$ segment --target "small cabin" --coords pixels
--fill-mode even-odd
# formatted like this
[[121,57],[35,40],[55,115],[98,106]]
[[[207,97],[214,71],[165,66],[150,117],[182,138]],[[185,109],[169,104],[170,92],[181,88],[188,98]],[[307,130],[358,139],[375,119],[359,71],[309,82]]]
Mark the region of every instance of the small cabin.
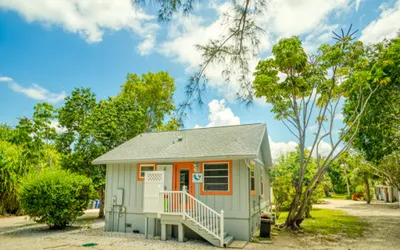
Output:
[[270,172],[272,162],[266,124],[249,124],[243,125],[193,129],[174,131],[143,133],[94,160],[93,164],[106,165],[105,216],[105,231],[142,233],[154,236],[161,236],[161,240],[177,237],[181,242],[185,238],[203,238],[215,246],[226,247],[234,240],[248,241],[259,227],[260,213],[271,211]]
[[399,201],[400,196],[400,192],[399,191],[396,187],[385,185],[375,185],[374,188],[374,193],[377,200],[381,200],[385,202],[395,202]]

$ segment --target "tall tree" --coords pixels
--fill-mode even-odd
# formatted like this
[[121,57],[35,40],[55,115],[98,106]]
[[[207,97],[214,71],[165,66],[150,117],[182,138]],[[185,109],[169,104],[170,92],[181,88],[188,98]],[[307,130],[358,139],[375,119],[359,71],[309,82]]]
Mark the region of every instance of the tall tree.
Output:
[[[274,198],[275,202],[275,211],[278,218],[281,211],[290,209],[291,203],[296,193],[295,186],[297,179],[297,174],[299,167],[299,159],[300,161],[299,149],[294,152],[290,152],[285,155],[281,155],[274,164],[274,168],[271,172],[271,185],[273,189]],[[318,189],[312,196],[309,203],[306,208],[305,217],[310,219],[311,215],[310,213],[312,206],[312,204],[317,202],[321,198],[324,196],[324,190],[330,186],[329,177],[325,177],[322,182],[324,183]],[[303,181],[306,185],[311,179],[313,175],[317,172],[318,168],[317,169],[316,159],[312,157]],[[306,151],[306,156],[310,152]]]
[[143,110],[146,121],[146,131],[153,131],[162,125],[166,116],[171,114],[175,109],[173,98],[175,88],[174,79],[169,76],[168,72],[162,72],[154,73],[150,72],[147,74],[143,74],[141,78],[138,74],[127,74],[126,81],[122,86],[121,92],[117,98],[125,98],[130,99],[130,102]]
[[65,132],[59,135],[57,141],[57,147],[63,154],[63,167],[80,173],[92,178],[94,184],[99,193],[100,203],[99,217],[104,217],[104,198],[105,170],[104,166],[95,166],[90,163],[102,154],[120,145],[126,141],[145,131],[152,131],[162,129],[178,129],[175,120],[171,120],[165,125],[164,121],[174,110],[173,96],[175,88],[174,81],[167,72],[142,74],[142,78],[135,74],[128,74],[126,83],[121,86],[121,92],[116,96],[97,102],[94,93],[89,89],[76,89],[66,98],[65,105],[60,108],[58,117],[60,125],[65,128]]
[[358,151],[353,149],[349,149],[346,153],[341,155],[341,160],[347,168],[349,172],[348,176],[352,183],[353,191],[357,192],[356,190],[358,186],[362,185],[364,189],[366,204],[370,204],[372,197],[370,190],[370,181],[376,179],[378,176],[375,171],[374,171],[370,162],[366,161],[362,154]]
[[[56,144],[59,151],[63,153],[62,162],[62,167],[87,176],[92,179],[94,186],[101,196],[104,188],[105,176],[105,169],[91,164],[91,163],[95,158],[99,156],[104,152],[97,143],[92,133],[92,129],[97,125],[92,123],[93,119],[93,113],[97,106],[95,94],[88,88],[77,88],[72,91],[70,95],[66,97],[64,106],[59,109],[58,116],[59,124],[66,130],[57,136]],[[104,217],[104,212],[100,210],[99,215],[100,218]]]
[[[364,55],[364,45],[360,42],[353,42],[349,32],[333,45],[325,44],[321,45],[316,55],[307,56],[299,39],[295,37],[280,40],[278,44],[273,47],[273,57],[259,62],[254,74],[255,79],[253,84],[256,96],[265,98],[267,103],[272,104],[272,110],[276,119],[280,120],[297,139],[300,152],[299,167],[295,181],[296,194],[291,204],[291,208],[284,226],[289,228],[298,229],[304,218],[307,206],[310,198],[321,182],[325,173],[334,160],[351,144],[360,122],[360,116],[364,113],[366,105],[371,97],[383,83],[384,79],[374,75],[371,80],[370,72],[368,67],[368,60]],[[335,138],[333,127],[337,108],[342,97],[359,94],[358,106],[354,108],[353,116],[347,118],[346,123],[342,128],[339,135]],[[318,170],[306,185],[303,181],[313,154],[317,154],[317,162]],[[310,124],[316,125],[317,129],[313,135],[310,153],[305,157],[306,142],[308,128]],[[326,157],[319,157],[319,147],[323,139],[328,140],[332,148]],[[285,74],[286,78],[280,80],[279,73]],[[345,138],[349,139],[343,144]],[[348,104],[344,106],[349,109]]]
[[43,102],[45,103],[39,103],[34,106],[34,112],[32,120],[33,124],[34,139],[39,145],[43,142],[48,146],[50,140],[54,140],[56,136],[56,132],[55,128],[51,126],[51,122],[56,118],[56,111],[54,107],[50,104]]
[[[360,120],[360,124],[353,143],[353,147],[359,149],[364,155],[367,160],[377,163],[384,157],[391,154],[393,152],[400,151],[400,56],[400,33],[396,38],[373,45],[369,47],[366,54],[370,62],[368,66],[377,80],[384,79],[385,88],[380,88],[370,99]],[[346,119],[352,116],[357,105],[360,95],[355,94],[348,97],[349,104],[344,111],[344,115]],[[360,94],[365,97],[368,91],[366,89]]]
[[21,177],[26,173],[29,172],[29,165],[26,161],[24,156],[23,147],[18,145],[13,144],[9,142],[0,140],[0,207],[3,213],[9,213],[14,214],[18,212],[19,208],[19,203],[17,195],[17,191]]

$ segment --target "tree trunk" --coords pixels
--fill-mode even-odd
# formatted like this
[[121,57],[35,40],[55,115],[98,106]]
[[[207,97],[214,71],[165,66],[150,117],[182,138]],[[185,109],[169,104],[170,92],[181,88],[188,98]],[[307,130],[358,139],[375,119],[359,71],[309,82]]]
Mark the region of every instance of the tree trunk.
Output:
[[100,185],[99,194],[99,199],[100,203],[99,214],[98,218],[104,218],[104,185],[102,185],[101,187]]
[[363,183],[365,191],[367,204],[370,204],[371,198],[369,187],[369,183],[368,178],[364,178],[363,181]]
[[348,197],[349,197],[351,196],[350,191],[349,183],[347,174],[347,170],[345,166],[344,168],[344,174],[346,182],[347,192]]

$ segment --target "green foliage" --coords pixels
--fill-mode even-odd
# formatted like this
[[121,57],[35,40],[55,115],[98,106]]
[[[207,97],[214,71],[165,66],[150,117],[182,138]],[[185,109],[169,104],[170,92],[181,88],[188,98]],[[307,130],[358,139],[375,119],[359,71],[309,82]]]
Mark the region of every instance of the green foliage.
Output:
[[[298,177],[299,160],[300,156],[298,150],[297,152],[289,152],[288,154],[280,156],[274,164],[274,168],[271,172],[271,185],[273,189],[276,216],[279,217],[281,211],[288,211],[290,207],[296,192],[294,185]],[[311,209],[311,205],[318,202],[324,195],[324,190],[330,181],[324,180],[324,184],[320,186],[310,199],[308,210]],[[315,163],[315,158],[308,169],[302,184],[306,185],[311,179],[313,175],[316,171],[317,167]]]
[[17,195],[17,191],[21,181],[21,177],[30,170],[28,166],[24,164],[25,160],[22,147],[14,145],[9,142],[4,141],[0,141],[0,205],[5,213],[9,213],[13,214],[18,212],[19,208],[19,204]]
[[[362,151],[366,159],[375,163],[379,162],[384,156],[389,155],[393,152],[400,150],[400,135],[399,131],[400,123],[400,55],[400,33],[396,38],[379,43],[368,47],[366,55],[369,61],[365,67],[369,72],[364,79],[371,86],[377,83],[384,85],[384,88],[379,88],[371,98],[366,106],[364,114],[361,116],[359,128],[355,135],[353,147]],[[354,91],[350,92],[344,110],[345,121],[349,122],[355,111],[360,108],[359,103],[360,98],[365,98],[369,90],[368,88],[363,88],[361,93]]]
[[385,156],[376,168],[378,172],[382,174],[385,180],[391,185],[399,189],[400,191],[400,151],[396,151],[389,155]]
[[67,129],[67,131],[71,133],[75,133],[78,135],[85,134],[85,123],[90,117],[96,105],[96,98],[94,93],[88,88],[77,88],[72,91],[70,95],[65,98],[65,102],[63,106],[58,110],[58,120],[61,126]]
[[55,129],[50,126],[51,122],[55,117],[55,110],[51,105],[44,103],[40,103],[36,105],[32,120],[25,118],[20,119],[18,124],[14,130],[5,124],[0,126],[0,205],[5,213],[16,214],[20,209],[20,204],[17,198],[17,191],[22,179],[26,174],[34,172],[39,173],[44,170],[49,169],[56,169],[60,167],[60,154],[51,143],[55,137]]
[[172,118],[166,125],[163,121],[175,110],[173,95],[175,90],[174,79],[166,72],[150,73],[140,76],[128,73],[126,83],[121,86],[121,92],[116,96],[97,102],[95,95],[90,89],[85,88],[75,89],[66,99],[64,106],[60,108],[58,116],[59,122],[65,131],[57,136],[56,143],[57,148],[62,154],[62,168],[90,177],[100,196],[105,183],[105,167],[92,165],[93,160],[108,151],[131,139],[141,133],[147,131],[177,129],[180,124]]
[[109,98],[111,99],[101,101],[96,105],[90,118],[84,126],[87,126],[86,130],[91,134],[98,145],[102,148],[101,151],[105,152],[114,148],[131,139],[145,130],[146,126],[144,122],[147,119],[141,106],[138,106],[136,102],[129,98],[123,97],[118,98]]
[[333,190],[336,193],[342,194],[347,192],[346,183],[343,167],[341,165],[339,161],[335,161],[327,171],[327,173],[330,179],[331,179]]
[[56,111],[53,106],[49,104],[44,102],[45,103],[39,103],[34,106],[34,112],[32,120],[33,120],[33,128],[34,136],[33,136],[35,143],[39,146],[41,146],[43,142],[48,146],[49,140],[54,140],[56,136],[56,132],[54,127],[51,127],[51,122],[56,116]]
[[56,171],[45,171],[38,175],[30,175],[24,180],[19,191],[21,205],[26,215],[32,218],[39,223],[44,223],[53,228],[64,228],[72,222],[79,216],[83,214],[94,191],[92,183],[89,178],[61,170]]
[[0,140],[3,141],[10,141],[12,140],[14,136],[14,132],[12,128],[6,124],[0,124]]
[[97,108],[96,98],[94,93],[89,88],[77,88],[72,91],[70,95],[66,97],[64,106],[59,109],[58,116],[59,123],[65,130],[65,132],[58,135],[56,139],[56,144],[58,151],[62,153],[62,168],[84,175],[91,178],[96,189],[104,184],[105,180],[105,173],[104,169],[93,165],[91,163],[94,159],[104,153],[104,149],[101,148],[94,137],[93,132],[97,127],[97,122],[102,122],[98,120],[94,122],[93,114]]
[[162,125],[166,116],[171,114],[175,109],[173,98],[173,96],[175,89],[174,79],[169,76],[168,72],[162,72],[154,73],[150,72],[147,74],[143,74],[141,78],[138,74],[127,74],[126,81],[121,87],[121,92],[117,97],[117,99],[123,99],[135,106],[141,109],[145,117],[146,131],[154,131],[158,127]]
[[[253,86],[256,97],[263,98],[272,106],[271,110],[275,115],[275,119],[282,121],[292,135],[297,138],[300,151],[296,179],[294,183],[296,194],[292,199],[290,212],[286,225],[297,230],[307,213],[311,198],[325,178],[325,174],[332,164],[349,146],[354,138],[353,136],[360,123],[360,115],[365,112],[365,107],[369,100],[380,87],[384,86],[384,82],[380,81],[367,82],[371,71],[368,67],[369,61],[365,54],[364,45],[359,41],[354,42],[350,36],[344,36],[335,44],[322,44],[315,55],[307,55],[298,37],[294,37],[282,39],[273,47],[273,57],[261,61],[257,64]],[[338,135],[334,132],[335,115],[340,102],[344,98],[346,104],[349,96],[358,100],[359,106],[346,105],[348,110],[353,110],[352,115],[347,117]],[[318,151],[320,143],[329,140],[330,150],[326,157],[320,156]],[[312,135],[309,153],[305,154],[307,143],[309,143],[308,135],[311,124],[317,128]],[[312,155],[317,155],[315,163],[317,167],[313,172],[313,166]],[[312,173],[311,178],[307,180],[306,173]]]
[[[362,237],[364,233],[367,229],[368,223],[360,219],[355,216],[352,216],[345,212],[344,211],[327,209],[312,209],[311,212],[312,218],[305,219],[302,225],[303,230],[308,233],[329,236],[339,235],[346,236],[352,238]],[[279,223],[284,222],[288,214],[284,212],[277,222]]]
[[184,15],[188,15],[194,11],[194,7],[197,3],[202,1],[194,0],[161,0],[157,1],[141,0],[133,0],[133,2],[140,5],[142,4],[146,5],[147,4],[152,6],[156,3],[159,4],[158,17],[159,21],[167,21],[171,20],[171,19],[176,12],[180,12]]
[[[121,92],[116,96],[97,102],[94,92],[87,88],[77,88],[66,98],[63,106],[57,110],[51,105],[47,103],[39,103],[34,106],[34,112],[31,119],[26,117],[20,118],[17,126],[13,128],[4,124],[0,124],[0,206],[6,213],[15,213],[21,209],[16,194],[21,181],[28,173],[37,174],[52,170],[57,171],[61,168],[89,177],[97,190],[103,190],[105,182],[105,168],[101,166],[95,166],[90,163],[99,156],[141,133],[147,131],[156,131],[177,130],[181,124],[175,119],[171,118],[175,108],[173,100],[173,95],[175,90],[174,79],[165,72],[143,74],[141,78],[135,74],[128,74],[126,83],[121,87]],[[56,118],[63,129],[58,135],[52,123]]]

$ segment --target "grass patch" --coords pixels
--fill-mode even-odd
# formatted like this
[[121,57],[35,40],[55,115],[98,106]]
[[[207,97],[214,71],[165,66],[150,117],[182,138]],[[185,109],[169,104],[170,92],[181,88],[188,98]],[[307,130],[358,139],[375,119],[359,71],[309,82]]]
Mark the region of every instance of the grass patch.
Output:
[[333,194],[329,197],[324,197],[324,199],[329,199],[340,200],[344,200],[348,199],[345,197],[348,195],[344,194]]
[[[361,237],[366,229],[367,223],[354,216],[352,216],[345,212],[339,210],[323,209],[315,209],[311,211],[312,218],[305,219],[301,225],[302,229],[307,233],[315,234],[328,235],[341,235],[346,236],[352,238]],[[277,224],[283,223],[286,219],[288,212],[282,212],[280,216],[277,220]]]

